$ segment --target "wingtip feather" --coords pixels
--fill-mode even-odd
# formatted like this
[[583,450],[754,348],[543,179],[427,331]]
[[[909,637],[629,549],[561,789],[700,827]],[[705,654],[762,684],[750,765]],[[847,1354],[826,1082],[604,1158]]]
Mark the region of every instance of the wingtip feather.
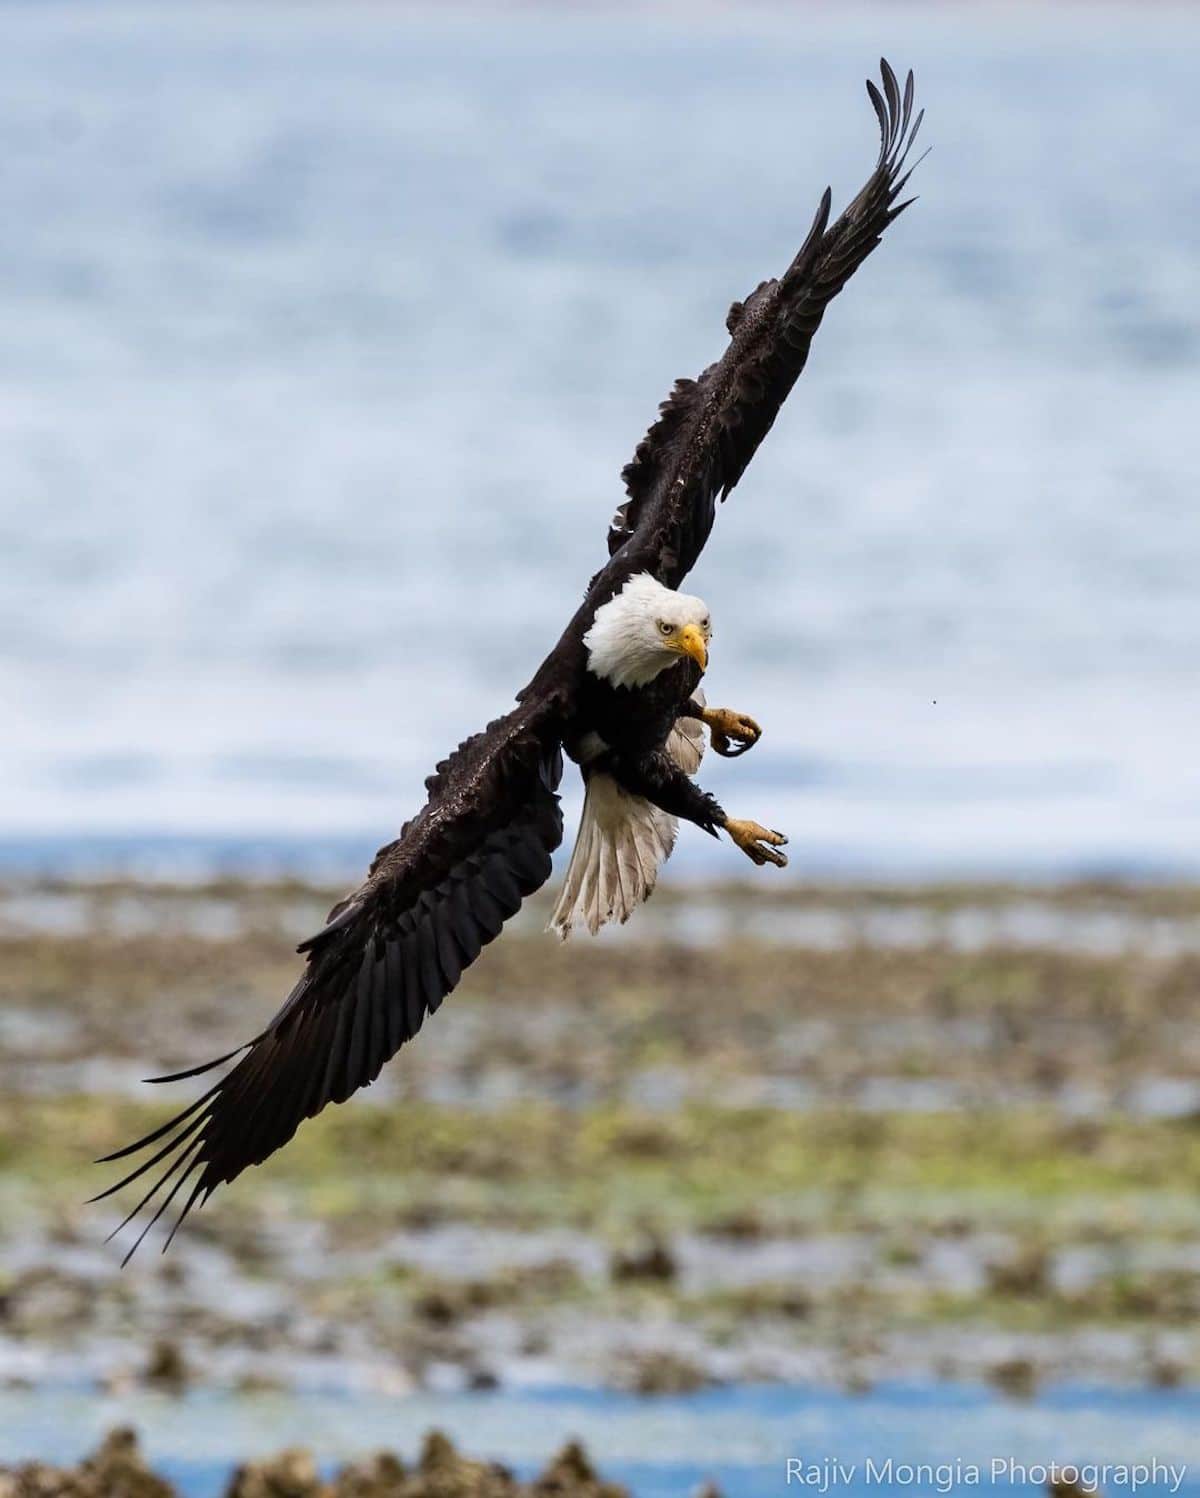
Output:
[[880,70],[888,106],[890,130],[894,133],[899,122],[901,111],[901,99],[899,87],[896,76],[887,59],[880,57]]
[[207,1062],[178,1072],[144,1078],[144,1082],[151,1085],[160,1085],[194,1078],[204,1074],[229,1061],[249,1048],[255,1042],[247,1042],[225,1054]]
[[886,109],[883,98],[873,80],[868,78],[866,82],[866,89],[879,123],[881,134],[881,155],[885,154],[887,134],[887,118]]

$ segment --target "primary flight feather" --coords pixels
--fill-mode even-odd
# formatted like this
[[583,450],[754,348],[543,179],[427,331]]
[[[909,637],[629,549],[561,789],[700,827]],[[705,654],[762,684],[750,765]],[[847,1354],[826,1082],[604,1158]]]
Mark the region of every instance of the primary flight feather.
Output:
[[143,1182],[142,1194],[120,1227],[148,1208],[151,1215],[129,1254],[174,1201],[180,1204],[171,1235],[195,1205],[288,1142],[302,1121],[372,1082],[388,1059],[414,1035],[504,923],[547,879],[564,830],[557,792],[565,753],[579,765],[587,788],[579,833],[550,926],[560,935],[626,918],[651,891],[683,818],[715,835],[723,830],[754,863],[784,865],[782,834],[733,817],[694,783],[707,728],[714,751],[731,757],[753,747],[761,730],[746,714],[708,707],[699,686],[707,661],[712,619],[704,601],[677,591],[709,537],[717,506],[737,484],[802,370],[824,311],[908,202],[896,202],[907,179],[906,161],[922,117],[914,114],[912,73],[902,89],[887,62],[881,61],[881,87],[866,85],[882,131],[879,158],[863,189],[831,226],[828,188],[799,252],[780,278],[764,282],[727,314],[728,347],[696,380],[679,380],[623,474],[628,499],[615,514],[608,536],[609,561],[592,580],[578,611],[511,711],[459,746],[426,782],[427,802],[396,839],[379,851],[363,884],[333,908],[324,928],[300,946],[306,964],[283,1006],[260,1033],[233,1053],[159,1081],[176,1081],[235,1063],[181,1114],[106,1160],[149,1153],[104,1195]]

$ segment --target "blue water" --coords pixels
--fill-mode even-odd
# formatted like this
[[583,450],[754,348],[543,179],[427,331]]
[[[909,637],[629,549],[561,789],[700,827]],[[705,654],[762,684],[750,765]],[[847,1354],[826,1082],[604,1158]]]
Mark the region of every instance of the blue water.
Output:
[[[781,1386],[749,1386],[654,1399],[577,1390],[400,1398],[194,1395],[179,1401],[160,1396],[103,1399],[82,1394],[0,1393],[0,1461],[76,1458],[115,1420],[135,1422],[151,1460],[178,1483],[187,1498],[210,1498],[221,1490],[233,1463],[292,1444],[307,1445],[325,1466],[385,1446],[413,1459],[426,1429],[436,1424],[472,1455],[503,1461],[525,1476],[539,1469],[568,1438],[582,1438],[605,1475],[627,1483],[638,1498],[678,1498],[714,1478],[728,1498],[767,1498],[784,1490],[813,1491],[787,1479],[788,1460],[855,1467],[831,1491],[854,1497],[873,1490],[937,1492],[939,1477],[907,1480],[902,1464],[948,1464],[955,1493],[977,1486],[1032,1493],[1042,1485],[1018,1464],[1156,1462],[1186,1468],[1177,1491],[1189,1498],[1200,1492],[1200,1394],[1194,1391],[1107,1390],[1086,1387],[1055,1389],[1028,1403],[1014,1403],[983,1389],[965,1386],[893,1384],[859,1395]],[[1104,1486],[1109,1498],[1131,1489],[1111,1476]],[[1142,1492],[1167,1493],[1172,1485],[1160,1476]]]
[[[802,384],[726,511],[694,580],[716,619],[710,695],[760,716],[768,731],[753,756],[704,773],[730,807],[791,832],[796,870],[1200,869],[1200,701],[1195,690],[1200,550],[1200,189],[1192,131],[1200,12],[1168,6],[970,7],[415,10],[404,5],[0,5],[0,704],[0,836],[8,861],[50,859],[63,833],[111,860],[146,840],[192,852],[257,839],[302,862],[324,846],[375,847],[410,813],[434,758],[507,702],[559,629],[599,558],[623,463],[671,382],[720,352],[725,305],[787,262],[827,180],[841,202],[856,189],[876,149],[861,80],[881,50],[917,69],[933,154],[919,170],[920,200],[828,316]],[[729,850],[691,836],[679,853],[696,868],[735,870]]]

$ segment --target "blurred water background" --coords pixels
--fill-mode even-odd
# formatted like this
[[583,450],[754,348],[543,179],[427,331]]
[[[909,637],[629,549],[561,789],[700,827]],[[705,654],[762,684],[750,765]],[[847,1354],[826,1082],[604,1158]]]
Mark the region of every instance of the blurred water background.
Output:
[[[859,187],[877,146],[862,81],[881,51],[916,71],[933,153],[919,170],[920,201],[828,315],[802,383],[724,514],[691,585],[711,602],[717,627],[709,695],[758,715],[768,731],[751,758],[704,772],[726,803],[792,833],[795,872],[1037,873],[1200,871],[1200,775],[1188,750],[1197,735],[1200,190],[1192,119],[1200,14],[1170,7],[845,7],[427,11],[390,6],[12,5],[0,7],[0,648],[0,839],[9,865],[257,856],[355,864],[413,811],[434,758],[507,704],[559,631],[601,555],[621,469],[675,375],[693,374],[721,351],[726,304],[787,264],[827,180],[841,204]],[[699,871],[730,870],[727,849],[686,837],[679,856]]]

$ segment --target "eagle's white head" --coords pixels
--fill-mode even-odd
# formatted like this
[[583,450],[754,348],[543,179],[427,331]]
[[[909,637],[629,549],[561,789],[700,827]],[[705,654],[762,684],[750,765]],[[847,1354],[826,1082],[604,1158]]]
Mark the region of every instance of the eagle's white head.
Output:
[[695,661],[703,672],[707,664],[707,646],[712,633],[708,607],[701,599],[666,588],[647,572],[631,577],[620,592],[597,610],[583,641],[588,651],[587,669],[615,686],[644,686],[685,655]]

